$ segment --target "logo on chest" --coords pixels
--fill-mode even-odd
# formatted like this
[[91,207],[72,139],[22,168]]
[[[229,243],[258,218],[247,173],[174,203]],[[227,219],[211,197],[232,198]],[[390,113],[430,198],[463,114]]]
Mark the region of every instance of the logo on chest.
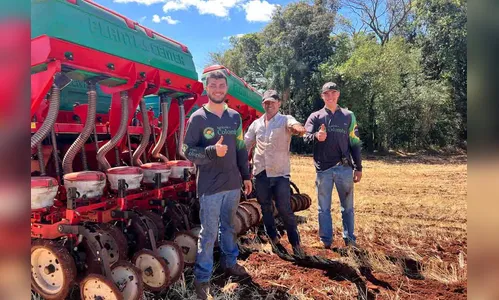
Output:
[[217,134],[220,135],[236,135],[237,131],[237,130],[230,126],[219,126],[221,127],[217,127]]
[[327,131],[330,132],[334,132],[342,134],[347,134],[347,131],[346,126],[340,126],[336,124],[332,124],[328,126]]
[[237,129],[235,129],[229,126],[220,126],[215,129],[212,127],[208,127],[203,130],[203,136],[208,140],[214,138],[216,134],[220,136],[225,135],[236,135],[237,133]]
[[212,139],[215,135],[215,131],[212,127],[208,127],[204,129],[203,134],[206,139]]

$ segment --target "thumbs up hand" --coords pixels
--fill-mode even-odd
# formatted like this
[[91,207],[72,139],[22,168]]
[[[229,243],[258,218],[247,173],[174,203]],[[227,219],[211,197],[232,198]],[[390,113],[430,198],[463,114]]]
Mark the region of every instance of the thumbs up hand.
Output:
[[229,146],[221,144],[223,143],[223,141],[224,137],[222,135],[221,137],[217,142],[215,145],[216,151],[217,156],[220,157],[224,157],[226,154]]
[[319,142],[322,142],[326,140],[327,136],[327,134],[326,129],[324,124],[321,124],[321,125],[318,132],[316,133],[316,137]]

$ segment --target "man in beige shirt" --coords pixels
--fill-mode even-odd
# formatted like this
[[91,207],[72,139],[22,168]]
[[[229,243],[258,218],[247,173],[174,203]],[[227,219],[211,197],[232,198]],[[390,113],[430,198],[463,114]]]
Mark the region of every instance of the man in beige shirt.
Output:
[[245,143],[248,151],[255,146],[253,157],[253,174],[256,180],[255,187],[257,198],[262,208],[263,218],[266,231],[274,246],[279,245],[279,240],[272,211],[272,197],[276,202],[276,207],[285,225],[289,241],[293,248],[294,255],[303,257],[304,253],[300,245],[300,239],[294,214],[291,208],[290,199],[290,157],[289,148],[292,134],[301,135],[305,134],[305,128],[292,116],[279,114],[279,110],[281,103],[278,93],[273,90],[269,90],[264,93],[262,101],[265,114],[251,124],[245,135]]

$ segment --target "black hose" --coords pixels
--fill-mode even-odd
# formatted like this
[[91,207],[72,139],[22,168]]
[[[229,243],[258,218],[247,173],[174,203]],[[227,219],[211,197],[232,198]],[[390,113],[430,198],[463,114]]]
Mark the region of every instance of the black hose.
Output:
[[54,84],[52,86],[52,92],[50,98],[49,109],[47,115],[43,123],[40,128],[31,138],[31,148],[35,147],[39,144],[46,138],[50,131],[53,127],[56,121],[59,110],[60,98],[60,90],[58,86]]
[[60,181],[62,177],[62,175],[60,167],[60,163],[58,153],[57,142],[56,138],[55,129],[52,129],[51,133],[51,137],[53,149],[53,154],[55,167],[56,173],[59,179]]
[[78,137],[75,141],[70,147],[66,153],[63,159],[63,170],[65,174],[73,172],[73,166],[72,168],[73,161],[76,155],[80,150],[84,151],[83,147],[94,129],[95,124],[96,112],[96,108],[97,96],[96,87],[94,83],[88,83],[88,99],[87,118],[84,126],[82,131]]
[[186,158],[183,153],[183,149],[182,151],[184,141],[185,131],[185,110],[184,103],[183,99],[178,98],[178,102],[179,104],[180,118],[179,135],[177,148],[177,152],[180,158],[184,160],[186,160]]
[[160,152],[164,145],[166,141],[168,132],[168,103],[164,100],[162,103],[161,101],[162,119],[162,128],[159,140],[155,145],[155,146],[152,151],[152,157],[156,158],[160,158],[163,162],[168,162],[168,159],[163,155]]
[[105,156],[109,151],[115,147],[118,142],[122,139],[126,132],[128,123],[128,117],[129,113],[128,106],[128,93],[125,91],[121,93],[121,119],[119,127],[117,133],[104,145],[99,150],[97,154],[97,159],[100,164],[101,169],[105,171],[112,167],[107,160]]
[[140,157],[145,150],[149,142],[151,131],[148,115],[146,108],[146,105],[144,99],[142,99],[139,104],[141,113],[142,115],[143,122],[142,123],[143,132],[139,146],[137,148],[133,154],[133,158],[132,160],[133,164],[138,165],[138,166],[143,164],[140,160]]
[[37,146],[37,152],[39,166],[40,172],[41,177],[46,175],[44,159],[43,158],[42,146],[40,142]]

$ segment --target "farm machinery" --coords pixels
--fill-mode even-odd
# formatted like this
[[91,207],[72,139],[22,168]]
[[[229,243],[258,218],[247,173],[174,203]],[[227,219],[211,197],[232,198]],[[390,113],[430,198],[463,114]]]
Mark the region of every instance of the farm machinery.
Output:
[[[208,102],[188,48],[90,0],[48,0],[32,2],[31,79],[31,238],[31,288],[45,299],[65,299],[74,285],[79,285],[81,299],[141,299],[144,289],[153,292],[163,291],[180,278],[185,266],[193,266],[196,254],[199,229],[199,205],[196,196],[195,165],[185,159],[181,151],[187,118],[193,110]],[[259,93],[223,66],[212,66],[203,73],[221,69],[230,79],[227,104],[241,113],[245,130],[262,112]],[[261,222],[261,211],[256,201],[244,198],[239,208],[236,224],[240,235]],[[310,204],[310,197],[300,194],[296,188],[291,202],[295,211],[306,209]]]

